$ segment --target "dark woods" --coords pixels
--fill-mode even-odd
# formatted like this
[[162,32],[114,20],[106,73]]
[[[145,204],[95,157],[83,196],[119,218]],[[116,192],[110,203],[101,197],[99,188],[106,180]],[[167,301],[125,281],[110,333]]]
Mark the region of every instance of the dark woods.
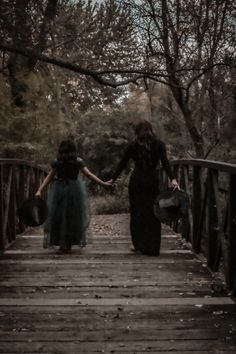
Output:
[[86,155],[92,167],[100,170],[106,177],[119,158],[119,152],[131,137],[131,123],[140,116],[152,120],[159,136],[164,139],[173,158],[196,157],[235,162],[236,154],[233,148],[235,132],[235,30],[233,10],[233,1],[176,1],[156,0],[126,1],[106,0],[102,2],[88,1],[47,0],[36,2],[31,0],[13,1],[0,0],[0,145],[1,157],[15,157],[33,160],[42,164],[55,154],[55,144],[71,133],[78,144],[81,153]]

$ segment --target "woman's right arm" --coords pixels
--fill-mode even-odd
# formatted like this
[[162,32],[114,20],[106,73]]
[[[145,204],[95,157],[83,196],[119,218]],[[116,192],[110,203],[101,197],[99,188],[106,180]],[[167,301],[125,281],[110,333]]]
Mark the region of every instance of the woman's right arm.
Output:
[[52,169],[46,177],[38,189],[35,195],[36,197],[40,197],[41,199],[42,193],[44,190],[49,184],[52,180],[55,174],[55,170]]
[[125,151],[123,156],[118,165],[114,173],[113,172],[112,178],[107,182],[111,184],[115,182],[115,181],[119,176],[123,170],[124,170],[128,163],[131,157],[130,148],[131,150],[130,146],[128,146]]
[[102,181],[102,180],[95,175],[85,166],[81,168],[81,172],[88,178],[98,184],[104,187],[111,187],[109,183],[107,182]]

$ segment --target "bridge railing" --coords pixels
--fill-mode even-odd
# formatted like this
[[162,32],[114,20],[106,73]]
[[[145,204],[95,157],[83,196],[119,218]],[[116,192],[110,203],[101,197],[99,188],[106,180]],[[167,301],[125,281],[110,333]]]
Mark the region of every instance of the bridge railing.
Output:
[[[173,169],[181,187],[189,193],[191,206],[187,218],[173,224],[172,226],[176,232],[180,232],[185,240],[192,244],[192,249],[197,253],[203,253],[211,270],[216,272],[220,270],[224,272],[226,283],[233,295],[236,295],[236,165],[214,161],[195,159],[197,160],[177,160],[172,162]],[[167,186],[167,177],[163,170],[161,170],[161,177],[163,185]]]
[[4,250],[7,246],[15,240],[17,234],[24,231],[25,227],[20,221],[18,215],[18,210],[24,200],[33,197],[40,183],[43,179],[46,173],[35,164],[22,160],[4,159],[0,159],[0,250]]
[[[201,252],[205,255],[209,267],[214,271],[223,270],[228,287],[236,296],[236,165],[206,160],[177,160],[172,162],[173,168],[182,188],[186,190],[190,197],[191,205],[188,216],[183,220],[172,225],[175,231],[180,232],[186,241],[191,243],[193,250],[197,253]],[[4,250],[7,245],[14,241],[17,233],[23,232],[25,227],[20,221],[18,217],[18,210],[23,201],[33,196],[46,173],[36,165],[27,161],[7,159],[0,159],[0,249]],[[167,177],[162,169],[160,174],[163,185],[167,185]]]

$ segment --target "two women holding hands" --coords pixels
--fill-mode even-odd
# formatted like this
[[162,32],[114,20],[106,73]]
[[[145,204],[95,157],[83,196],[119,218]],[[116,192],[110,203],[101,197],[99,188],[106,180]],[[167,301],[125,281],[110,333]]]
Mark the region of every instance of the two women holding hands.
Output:
[[64,141],[60,144],[57,159],[51,163],[51,170],[38,190],[36,196],[40,197],[42,192],[47,185],[56,177],[49,194],[48,202],[49,206],[49,217],[45,224],[45,234],[48,235],[49,245],[58,245],[62,253],[70,251],[73,244],[77,244],[82,246],[86,246],[86,229],[88,225],[89,215],[88,211],[86,191],[84,183],[80,176],[80,173],[97,183],[105,187],[111,187],[124,169],[129,161],[133,160],[135,166],[130,178],[129,185],[130,219],[130,227],[131,237],[135,252],[139,252],[144,254],[158,256],[160,251],[161,235],[161,225],[158,219],[154,216],[153,209],[153,203],[159,192],[159,183],[157,169],[160,160],[168,176],[173,188],[179,188],[178,184],[172,173],[169,162],[167,158],[165,144],[157,138],[149,121],[145,120],[140,120],[134,127],[136,137],[134,141],[129,144],[111,179],[106,183],[93,174],[86,166],[83,160],[77,157],[76,146],[72,141]]

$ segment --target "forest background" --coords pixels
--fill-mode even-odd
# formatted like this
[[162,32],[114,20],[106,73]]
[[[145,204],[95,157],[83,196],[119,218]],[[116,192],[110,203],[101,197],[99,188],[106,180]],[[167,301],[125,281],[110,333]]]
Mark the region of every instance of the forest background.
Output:
[[[89,168],[104,179],[108,179],[118,162],[126,145],[133,136],[132,123],[140,117],[149,119],[153,124],[158,136],[167,144],[169,158],[201,158],[236,163],[236,120],[235,45],[236,17],[234,0],[108,0],[100,1],[44,0],[40,1],[24,0],[0,0],[0,158],[18,158],[33,161],[45,167],[55,156],[59,142],[70,135],[77,142],[80,156],[84,158]],[[115,194],[126,193],[128,168]],[[114,207],[120,210],[126,207],[121,197],[119,204]],[[109,200],[107,196],[101,208],[103,212]],[[90,187],[92,191],[98,193],[98,189]]]

